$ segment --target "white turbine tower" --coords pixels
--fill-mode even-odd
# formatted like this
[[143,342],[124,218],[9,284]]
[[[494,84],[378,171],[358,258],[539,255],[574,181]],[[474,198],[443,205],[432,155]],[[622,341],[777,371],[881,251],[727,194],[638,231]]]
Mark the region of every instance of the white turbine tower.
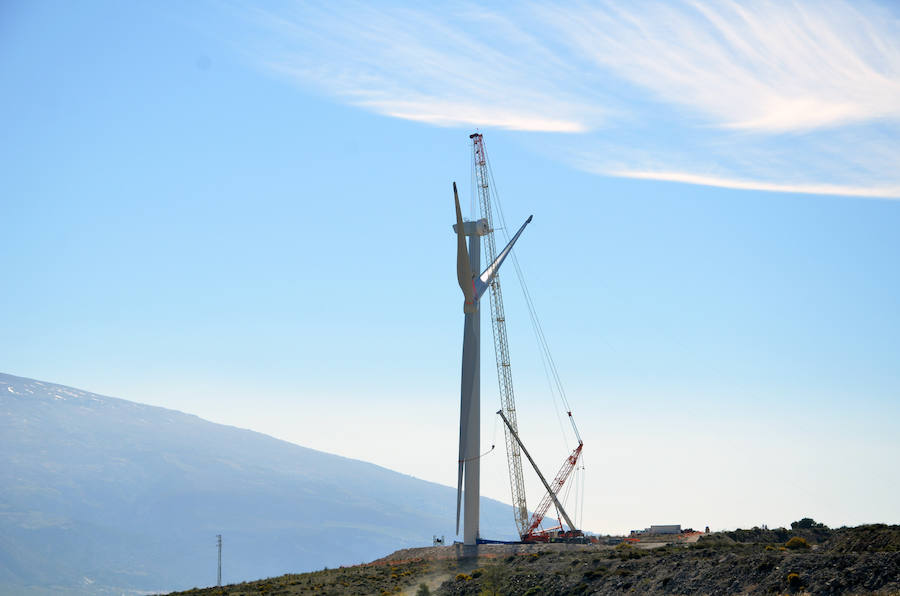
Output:
[[[522,232],[534,216],[529,217],[494,261],[479,276],[472,272],[480,271],[480,237],[490,232],[486,219],[463,222],[455,181],[453,187],[457,222],[453,227],[457,235],[457,269],[458,281],[465,298],[464,307],[465,317],[461,380],[459,453],[456,531],[458,535],[463,489],[465,485],[464,516],[464,545],[476,545],[479,537],[480,456],[480,319],[479,300],[490,285],[491,281]],[[465,236],[470,238],[467,252]]]

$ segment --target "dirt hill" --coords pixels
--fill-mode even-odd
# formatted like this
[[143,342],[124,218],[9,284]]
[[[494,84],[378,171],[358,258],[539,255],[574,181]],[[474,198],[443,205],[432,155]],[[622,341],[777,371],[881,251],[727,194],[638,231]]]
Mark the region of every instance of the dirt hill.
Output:
[[635,545],[485,545],[476,549],[457,546],[402,550],[367,565],[286,576],[225,587],[194,590],[185,594],[219,594],[232,596],[256,594],[309,594],[330,595],[365,594],[513,595],[616,594],[800,594],[900,594],[900,526],[872,525],[832,530],[823,527],[769,530],[744,530],[711,534],[691,544]]

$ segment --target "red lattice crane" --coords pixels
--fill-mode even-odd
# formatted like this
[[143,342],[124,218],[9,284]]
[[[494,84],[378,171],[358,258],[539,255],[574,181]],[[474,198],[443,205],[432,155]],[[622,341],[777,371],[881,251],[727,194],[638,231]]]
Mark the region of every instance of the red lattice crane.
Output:
[[576,466],[584,444],[579,440],[578,447],[568,456],[551,484],[548,483],[522,442],[517,431],[513,429],[502,410],[496,412],[501,417],[523,453],[531,464],[546,489],[546,493],[531,518],[530,524],[527,530],[521,537],[523,542],[545,542],[550,540],[550,530],[538,530],[552,502],[555,506],[559,515],[568,527],[569,531],[563,531],[561,527],[556,537],[563,538],[574,538],[583,536],[582,532],[577,529],[556,496]]

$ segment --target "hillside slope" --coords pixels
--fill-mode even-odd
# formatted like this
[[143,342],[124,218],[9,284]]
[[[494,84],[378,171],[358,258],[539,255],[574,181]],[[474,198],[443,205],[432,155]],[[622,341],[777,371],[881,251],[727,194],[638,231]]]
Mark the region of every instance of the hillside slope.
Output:
[[[188,592],[193,595],[242,596],[261,594],[340,596],[372,594],[434,594],[438,596],[530,595],[563,596],[573,594],[615,595],[624,593],[666,595],[784,594],[851,595],[869,594],[900,595],[900,526],[870,525],[818,533],[821,541],[791,549],[784,543],[768,543],[767,532],[744,531],[737,541],[728,533],[713,534],[691,544],[675,544],[648,549],[623,544],[617,547],[567,544],[524,545],[486,545],[474,550],[455,546],[404,550],[368,565],[271,578],[254,582]],[[784,530],[787,536],[811,537],[811,533]]]
[[[223,577],[230,582],[371,560],[401,547],[430,544],[432,534],[453,535],[455,490],[370,464],[309,449],[247,430],[215,424],[184,413],[103,396],[59,385],[0,373],[0,593],[117,592],[133,590],[165,591],[214,584],[216,568],[215,534],[224,534]],[[482,526],[486,535],[511,538],[512,518],[509,506],[483,499]]]

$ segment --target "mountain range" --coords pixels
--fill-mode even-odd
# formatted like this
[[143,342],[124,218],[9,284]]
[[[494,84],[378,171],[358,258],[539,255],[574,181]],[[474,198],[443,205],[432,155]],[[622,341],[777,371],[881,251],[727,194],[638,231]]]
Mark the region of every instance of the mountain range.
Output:
[[[310,449],[249,430],[212,423],[186,413],[100,395],[57,384],[0,373],[0,593],[44,594],[67,593],[103,594],[144,593],[216,584],[216,534],[223,534],[223,583],[228,583],[369,561],[400,548],[429,545],[434,534],[452,536],[455,519],[455,489],[408,476],[376,465]],[[482,534],[503,539],[515,538],[510,505],[482,498]]]

